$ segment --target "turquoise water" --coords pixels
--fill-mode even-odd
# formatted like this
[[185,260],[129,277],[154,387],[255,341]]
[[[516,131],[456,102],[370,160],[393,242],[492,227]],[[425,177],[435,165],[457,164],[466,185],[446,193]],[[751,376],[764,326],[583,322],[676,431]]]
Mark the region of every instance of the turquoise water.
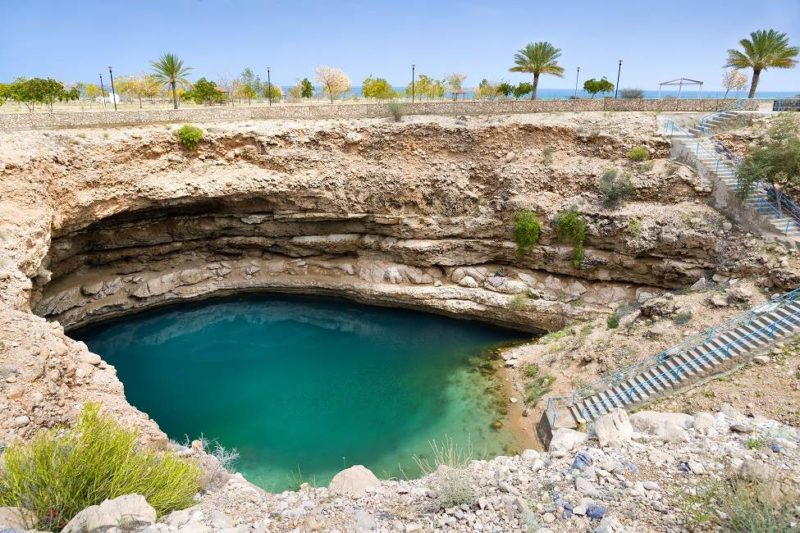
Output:
[[470,445],[479,454],[498,455],[516,447],[511,431],[491,429],[492,423],[502,417],[495,378],[480,370],[493,346],[520,338],[519,334],[478,324],[423,313],[366,306],[330,299],[272,295],[250,295],[175,305],[100,324],[73,334],[116,368],[130,402],[148,414],[176,441],[204,436],[241,453],[236,466],[250,480],[271,491],[295,487],[302,479],[325,485],[336,472],[354,464],[363,464],[383,478],[418,475],[412,455],[429,453],[429,441],[449,438],[463,446]]

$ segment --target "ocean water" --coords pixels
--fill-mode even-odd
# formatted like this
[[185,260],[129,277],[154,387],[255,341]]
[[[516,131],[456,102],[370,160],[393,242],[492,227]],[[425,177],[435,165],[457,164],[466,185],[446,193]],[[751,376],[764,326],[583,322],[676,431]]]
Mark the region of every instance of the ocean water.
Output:
[[129,402],[150,415],[171,438],[180,441],[202,435],[242,454],[236,466],[251,481],[273,492],[293,487],[306,480],[325,485],[337,471],[361,463],[383,478],[419,475],[413,455],[429,456],[431,441],[451,440],[462,447],[471,446],[476,454],[491,456],[515,451],[517,443],[511,430],[491,428],[493,422],[503,417],[496,378],[481,371],[489,352],[499,344],[527,337],[518,333],[424,313],[366,306],[333,299],[272,295],[245,295],[165,307],[93,326],[71,334],[116,367]]
[[[540,87],[537,92],[537,98],[545,100],[568,99],[575,94],[574,89],[548,89]],[[725,97],[725,91],[703,90],[698,93],[696,89],[684,87],[680,94],[680,98],[721,98]],[[757,91],[756,99],[778,99],[798,97],[800,90],[800,85],[795,91]],[[645,99],[659,99],[659,90],[644,90]],[[660,98],[678,97],[678,90],[665,90],[660,93]],[[469,100],[474,98],[474,92],[468,88],[463,95],[459,95],[459,100],[463,98]],[[354,86],[349,96],[361,97],[361,86]],[[577,96],[581,98],[591,98],[591,95],[579,88]],[[747,90],[738,92],[738,99],[747,97]],[[730,99],[737,98],[737,93],[732,91],[726,96]],[[594,98],[610,97],[614,96],[613,92],[602,95],[598,95]],[[403,93],[406,87],[393,87],[396,91]],[[450,94],[445,99],[452,98]],[[288,91],[288,86],[284,91]]]

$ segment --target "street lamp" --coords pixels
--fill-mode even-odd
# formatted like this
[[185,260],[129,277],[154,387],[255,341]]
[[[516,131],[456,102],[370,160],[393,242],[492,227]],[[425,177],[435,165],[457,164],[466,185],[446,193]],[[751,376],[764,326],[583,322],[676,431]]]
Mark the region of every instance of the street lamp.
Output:
[[270,68],[271,67],[267,67],[268,83],[268,99],[269,105],[271,108],[272,100],[271,81]]
[[622,61],[621,58],[618,63],[618,73],[617,82],[615,88],[615,94],[614,98],[617,99],[617,97],[619,86],[620,77],[621,73]]
[[579,81],[580,67],[577,67],[576,79],[575,88],[574,97],[577,98],[578,85]]
[[412,64],[412,103],[414,103],[415,99],[415,66],[416,65]]
[[111,85],[112,97],[115,111],[117,110],[116,93],[115,93],[113,77],[112,67],[110,65],[108,68],[110,76]]
[[104,110],[105,112],[106,108],[106,103],[104,93],[105,93],[104,88],[102,73],[99,74],[100,79],[101,91],[101,99],[103,104]]

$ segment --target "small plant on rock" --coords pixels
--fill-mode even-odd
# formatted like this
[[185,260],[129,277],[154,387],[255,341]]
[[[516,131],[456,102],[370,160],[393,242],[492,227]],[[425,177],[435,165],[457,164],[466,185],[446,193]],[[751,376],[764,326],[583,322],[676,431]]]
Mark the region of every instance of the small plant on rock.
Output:
[[610,169],[603,173],[598,182],[598,186],[603,196],[603,203],[606,208],[614,208],[618,206],[625,200],[632,196],[634,188],[627,174],[621,174],[617,169]]
[[87,404],[74,428],[41,431],[31,442],[13,444],[3,452],[0,473],[0,505],[25,508],[36,516],[35,529],[59,531],[81,510],[106,500],[129,494],[141,494],[160,516],[173,511],[191,506],[194,502],[194,496],[200,489],[201,470],[193,461],[179,458],[173,453],[145,449],[138,446],[138,432],[120,427],[113,417],[100,414],[100,404]]
[[578,268],[583,260],[584,254],[584,245],[587,229],[587,224],[580,210],[576,207],[573,207],[568,210],[561,212],[556,219],[556,232],[559,240],[572,244],[574,248],[572,263],[574,267]]
[[534,248],[538,243],[541,231],[541,225],[539,219],[533,211],[525,209],[515,213],[514,222],[514,239],[517,245],[517,249],[516,253],[519,258]]
[[434,441],[429,442],[431,452],[429,456],[422,457],[414,454],[413,458],[422,474],[433,476],[431,485],[437,495],[437,499],[440,505],[446,508],[475,503],[476,493],[472,486],[472,479],[467,467],[476,456],[470,442],[462,448],[450,438],[446,438],[441,444]]
[[518,293],[512,297],[509,306],[512,310],[518,311],[522,311],[527,307],[528,303],[528,298],[526,294],[522,293]]
[[201,129],[185,123],[177,132],[177,136],[182,145],[191,151],[196,151],[199,142],[202,138],[204,134]]
[[650,159],[650,154],[646,147],[640,146],[635,146],[626,153],[627,158],[632,161],[645,161]]
[[620,317],[618,313],[614,311],[614,313],[610,315],[607,319],[607,328],[610,329],[616,329],[619,325],[620,321]]

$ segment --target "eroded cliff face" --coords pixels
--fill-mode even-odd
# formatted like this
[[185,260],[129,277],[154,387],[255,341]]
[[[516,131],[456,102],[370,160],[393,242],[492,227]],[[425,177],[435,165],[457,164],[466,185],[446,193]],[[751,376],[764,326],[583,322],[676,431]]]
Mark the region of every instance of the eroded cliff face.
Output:
[[[769,268],[753,245],[703,202],[708,190],[689,169],[667,162],[668,143],[655,133],[657,119],[651,114],[621,113],[610,115],[588,113],[471,119],[413,118],[398,124],[379,121],[210,125],[196,153],[187,151],[177,141],[171,128],[30,132],[20,135],[0,134],[0,322],[19,339],[11,354],[13,370],[25,380],[26,355],[53,363],[68,390],[53,386],[49,394],[61,394],[67,403],[97,396],[99,390],[121,395],[113,370],[89,356],[85,347],[64,337],[62,329],[152,305],[234,291],[265,290],[335,294],[375,304],[404,306],[490,321],[534,331],[557,329],[573,321],[612,312],[615,306],[664,289],[688,286],[701,276],[719,272],[737,276],[768,274]],[[555,238],[554,221],[558,212],[578,205],[588,222],[585,256],[577,267],[572,264],[573,248]],[[613,167],[630,174],[636,192],[622,208],[606,209],[596,185],[599,175]],[[514,213],[521,209],[535,210],[543,224],[539,246],[520,257],[512,240]],[[24,434],[55,410],[48,407],[14,406],[29,422],[5,429]],[[655,159],[647,164],[628,162],[624,154],[635,145],[646,146]],[[55,332],[56,340],[44,333],[25,338],[24,332],[34,327]],[[30,311],[61,324],[48,326]]]

